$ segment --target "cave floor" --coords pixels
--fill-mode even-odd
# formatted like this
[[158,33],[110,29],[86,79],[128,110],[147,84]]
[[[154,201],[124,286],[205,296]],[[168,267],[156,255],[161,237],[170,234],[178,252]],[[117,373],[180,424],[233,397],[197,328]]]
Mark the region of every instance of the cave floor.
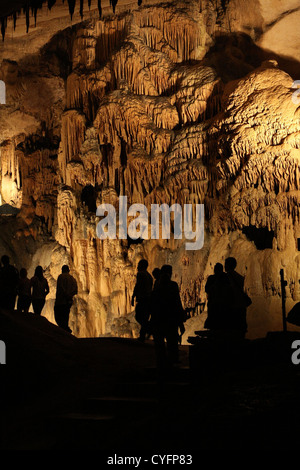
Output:
[[204,450],[244,450],[249,449],[272,450],[285,450],[297,448],[300,435],[298,424],[300,416],[300,368],[291,362],[292,340],[300,338],[300,334],[274,332],[259,340],[245,341],[243,348],[225,348],[223,343],[218,345],[202,342],[198,345],[180,347],[181,364],[167,375],[162,383],[157,380],[153,342],[149,339],[144,345],[133,339],[109,338],[92,338],[80,339],[64,332],[44,318],[29,314],[25,316],[14,312],[1,312],[0,317],[0,339],[6,343],[6,364],[1,367],[1,400],[2,405],[1,450],[95,450],[112,455],[117,452],[133,455],[138,452],[200,453]]

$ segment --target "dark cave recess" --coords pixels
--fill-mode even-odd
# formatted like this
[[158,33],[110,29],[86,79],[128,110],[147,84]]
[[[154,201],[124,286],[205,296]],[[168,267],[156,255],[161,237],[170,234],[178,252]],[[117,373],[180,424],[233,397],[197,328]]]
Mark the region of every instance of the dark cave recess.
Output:
[[244,227],[242,231],[242,233],[246,235],[247,239],[254,242],[255,245],[258,250],[271,249],[272,249],[274,236],[274,231],[270,230],[269,231],[266,227],[262,227],[258,228],[254,226],[250,225],[251,226]]

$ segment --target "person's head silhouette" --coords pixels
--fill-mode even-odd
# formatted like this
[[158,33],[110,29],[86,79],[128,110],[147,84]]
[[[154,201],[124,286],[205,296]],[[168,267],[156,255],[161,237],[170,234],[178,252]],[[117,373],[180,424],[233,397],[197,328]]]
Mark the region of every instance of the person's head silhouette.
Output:
[[7,255],[3,255],[1,259],[1,261],[4,266],[8,266],[10,261],[9,256]]
[[165,264],[167,265],[163,265],[161,269],[161,276],[165,277],[166,275],[170,280],[172,276],[172,267],[173,266]]
[[21,279],[25,279],[27,276],[27,270],[25,268],[21,268],[20,271],[20,277]]
[[145,259],[143,259],[139,261],[137,269],[139,270],[137,271],[146,271],[148,267],[148,261]]
[[233,257],[228,257],[225,261],[225,268],[226,272],[230,272],[234,271],[237,265],[237,262],[235,258]]
[[42,266],[37,266],[35,270],[35,276],[41,279],[43,278],[43,270]]
[[216,275],[224,273],[223,272],[223,265],[220,263],[216,263],[214,267],[214,272]]
[[161,270],[158,268],[154,268],[154,270],[152,272],[153,277],[157,280],[158,280],[161,274]]
[[62,273],[69,273],[70,270],[68,265],[63,265],[62,268]]

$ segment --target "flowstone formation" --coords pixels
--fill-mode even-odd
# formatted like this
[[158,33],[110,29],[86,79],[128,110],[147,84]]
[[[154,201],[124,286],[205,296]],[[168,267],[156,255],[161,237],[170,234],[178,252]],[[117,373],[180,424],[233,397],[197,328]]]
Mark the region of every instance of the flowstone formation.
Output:
[[[245,276],[245,286],[253,302],[248,311],[249,337],[264,335],[268,331],[281,327],[280,269],[284,268],[287,283],[287,309],[299,300],[300,256],[299,200],[300,114],[299,102],[293,99],[295,77],[280,68],[274,56],[259,47],[265,24],[263,14],[249,17],[250,25],[245,25],[242,2],[207,1],[147,2],[115,14],[91,17],[56,33],[36,53],[20,55],[16,61],[6,56],[2,62],[0,77],[7,87],[7,105],[0,108],[2,227],[2,251],[7,250],[18,267],[27,266],[31,275],[36,264],[42,264],[51,287],[44,313],[52,322],[56,280],[63,264],[68,263],[78,282],[79,292],[72,310],[70,325],[75,335],[82,336],[116,335],[136,336],[138,330],[131,301],[138,261],[143,257],[149,259],[149,272],[165,263],[173,265],[174,278],[179,284],[184,307],[189,308],[206,301],[204,285],[216,262],[223,262],[227,256],[236,256],[238,263],[237,270]],[[206,214],[204,245],[200,250],[186,251],[185,240],[144,239],[135,241],[130,239],[100,240],[96,233],[97,222],[96,209],[101,203],[111,203],[118,209],[120,196],[127,196],[128,204],[143,203],[151,214],[151,204],[204,204]],[[205,311],[187,321],[185,337],[202,327],[206,317]],[[284,58],[284,63],[293,69],[298,64]]]

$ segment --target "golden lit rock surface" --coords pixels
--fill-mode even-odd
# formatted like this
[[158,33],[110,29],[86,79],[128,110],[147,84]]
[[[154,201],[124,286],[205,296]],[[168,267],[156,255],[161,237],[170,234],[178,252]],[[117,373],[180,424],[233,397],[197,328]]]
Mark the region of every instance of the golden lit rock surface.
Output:
[[[130,303],[138,260],[145,256],[149,262],[149,271],[165,263],[173,264],[174,278],[179,284],[184,306],[189,307],[206,300],[204,285],[216,262],[223,262],[228,255],[237,257],[239,272],[245,276],[245,286],[254,303],[248,310],[249,337],[263,335],[269,330],[281,328],[280,269],[284,268],[287,281],[288,309],[299,299],[300,257],[299,251],[300,153],[300,107],[292,101],[295,70],[299,69],[299,41],[297,34],[298,2],[268,2],[204,1],[166,2],[145,1],[139,8],[135,2],[117,3],[116,14],[103,2],[103,16],[100,20],[95,1],[81,19],[78,13],[70,20],[67,6],[59,2],[49,13],[46,7],[37,14],[37,27],[22,32],[22,16],[18,19],[16,31],[12,33],[8,24],[5,41],[1,45],[0,79],[6,82],[8,103],[0,109],[1,201],[19,209],[18,216],[2,217],[1,252],[11,246],[9,254],[20,269],[25,264],[32,276],[36,264],[43,264],[51,287],[44,313],[52,322],[56,279],[63,264],[68,263],[79,284],[79,293],[73,306],[70,324],[76,336],[96,336],[110,334],[136,336],[138,329]],[[96,207],[103,202],[118,205],[120,195],[128,196],[128,204],[144,203],[149,211],[153,203],[204,204],[206,212],[205,246],[199,251],[186,251],[184,240],[145,240],[137,245],[125,240],[99,240],[96,235]],[[205,312],[188,320],[185,337],[202,327],[206,316]],[[290,44],[294,39],[291,58],[285,48],[284,36],[288,30]]]

